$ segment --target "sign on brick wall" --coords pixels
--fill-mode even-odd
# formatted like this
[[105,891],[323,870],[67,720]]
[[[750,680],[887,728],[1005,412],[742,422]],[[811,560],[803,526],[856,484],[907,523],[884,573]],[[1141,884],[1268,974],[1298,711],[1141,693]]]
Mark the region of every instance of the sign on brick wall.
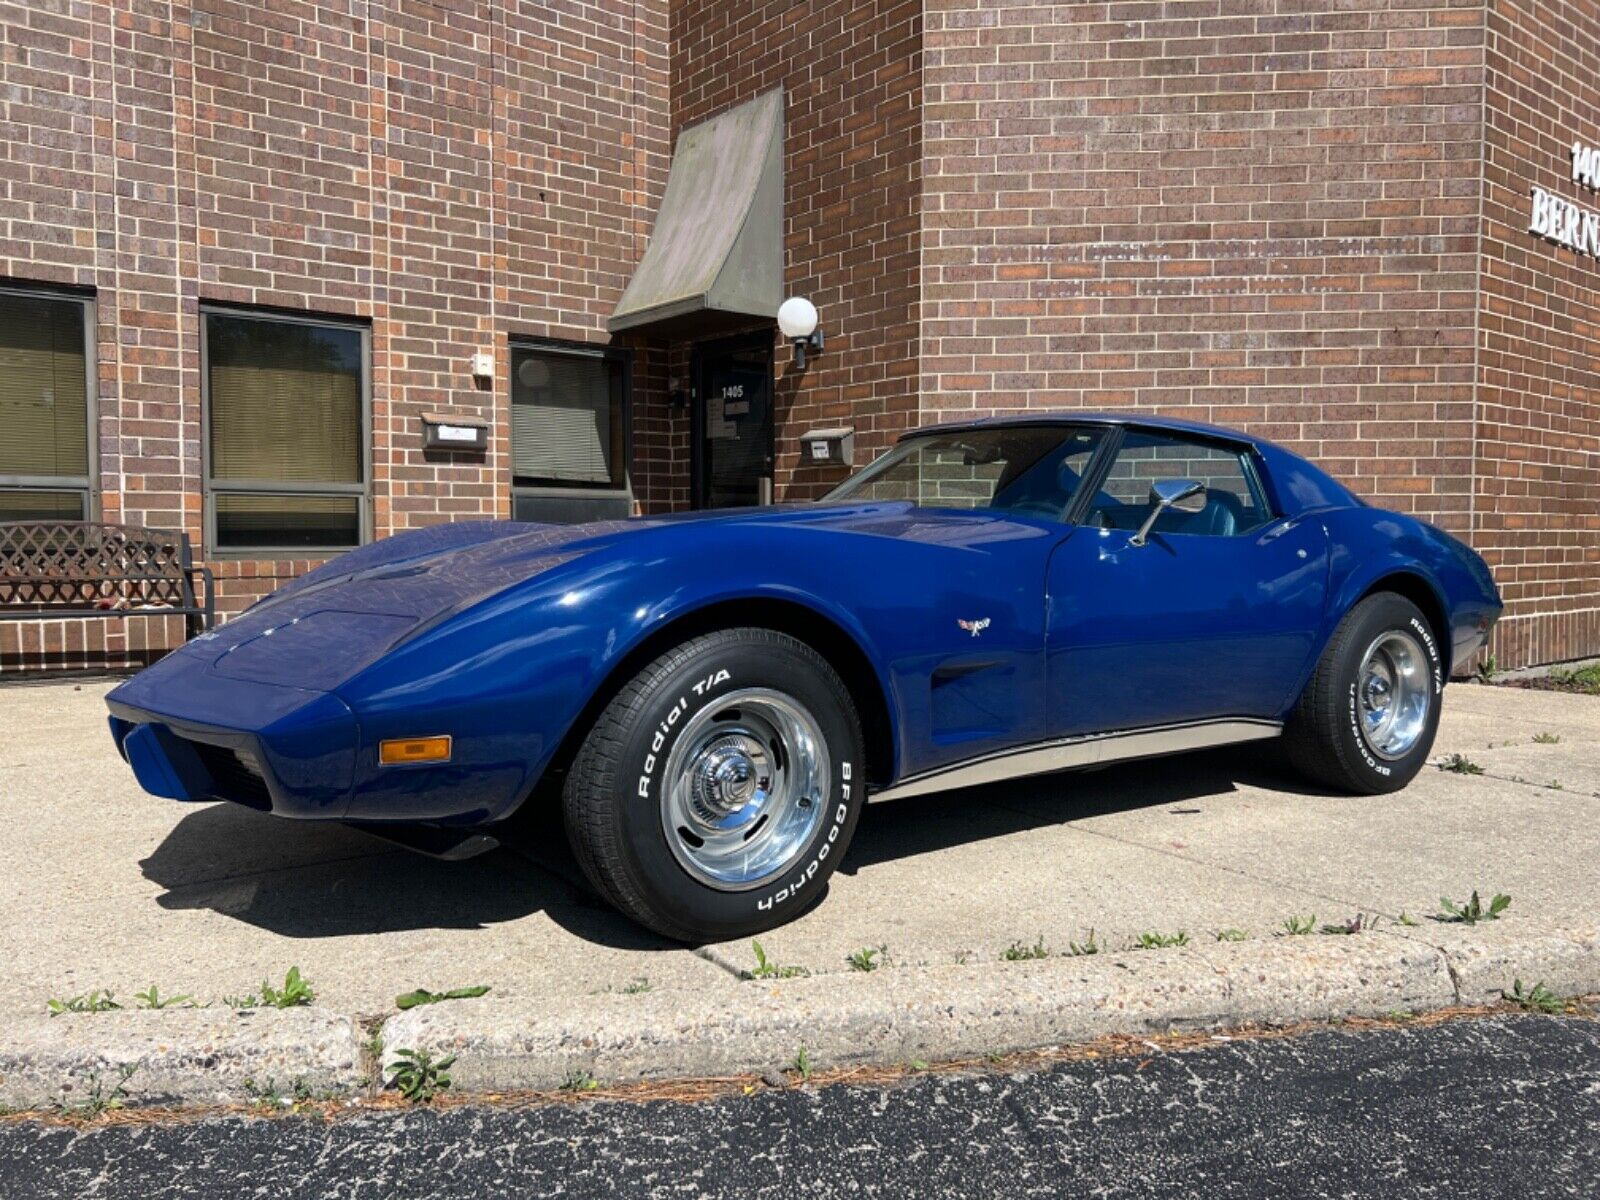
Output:
[[[1600,213],[1552,194],[1535,185],[1532,189],[1533,204],[1530,231],[1556,244],[1600,259]],[[1572,181],[1592,191],[1600,190],[1600,149],[1575,142],[1572,148]]]

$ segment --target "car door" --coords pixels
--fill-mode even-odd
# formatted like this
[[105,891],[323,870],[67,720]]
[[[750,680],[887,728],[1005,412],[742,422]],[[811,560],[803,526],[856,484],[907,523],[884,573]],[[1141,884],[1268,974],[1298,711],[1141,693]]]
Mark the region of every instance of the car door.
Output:
[[[1324,611],[1328,572],[1328,537],[1320,522],[1274,513],[1256,456],[1245,446],[1178,434],[1129,428],[1123,431],[1095,493],[1075,507],[1082,520],[1055,551],[1047,569],[1047,724],[1055,738],[1228,717],[1276,719],[1284,713],[1309,660]],[[1136,534],[1150,511],[1150,485],[1161,479],[1194,479],[1206,485],[1205,504],[1197,512],[1163,511],[1142,545]]]

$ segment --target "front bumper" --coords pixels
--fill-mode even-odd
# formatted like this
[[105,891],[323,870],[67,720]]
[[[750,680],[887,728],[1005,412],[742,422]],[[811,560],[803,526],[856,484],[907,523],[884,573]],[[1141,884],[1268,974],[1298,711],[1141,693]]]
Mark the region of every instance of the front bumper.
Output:
[[112,736],[143,788],[155,795],[186,801],[221,799],[287,817],[339,819],[349,807],[360,743],[359,727],[350,709],[333,694],[214,677],[201,668],[185,671],[181,687],[149,688],[142,675],[114,690],[108,698]]

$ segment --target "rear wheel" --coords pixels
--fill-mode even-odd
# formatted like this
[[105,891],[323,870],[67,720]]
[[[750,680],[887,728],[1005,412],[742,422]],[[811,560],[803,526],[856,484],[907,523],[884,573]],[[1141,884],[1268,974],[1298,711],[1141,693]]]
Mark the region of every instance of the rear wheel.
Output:
[[603,711],[575,758],[562,793],[566,826],[577,859],[594,886],[622,912],[656,932],[681,941],[713,941],[745,936],[786,922],[815,903],[849,842],[864,798],[862,737],[854,707],[842,682],[822,656],[792,636],[746,627],[698,637],[661,656],[636,675]]
[[1445,675],[1437,641],[1425,617],[1413,603],[1397,594],[1384,592],[1368,596],[1347,614],[1334,633],[1288,723],[1284,740],[1291,762],[1313,780],[1343,790],[1374,795],[1399,790],[1414,778],[1429,757],[1438,724]]

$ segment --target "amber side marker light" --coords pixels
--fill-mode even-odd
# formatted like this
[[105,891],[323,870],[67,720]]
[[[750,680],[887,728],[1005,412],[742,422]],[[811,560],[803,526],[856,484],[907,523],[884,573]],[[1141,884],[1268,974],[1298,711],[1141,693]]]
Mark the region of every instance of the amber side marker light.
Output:
[[452,737],[446,735],[422,738],[386,740],[379,743],[379,760],[381,765],[396,765],[449,762],[452,749]]

